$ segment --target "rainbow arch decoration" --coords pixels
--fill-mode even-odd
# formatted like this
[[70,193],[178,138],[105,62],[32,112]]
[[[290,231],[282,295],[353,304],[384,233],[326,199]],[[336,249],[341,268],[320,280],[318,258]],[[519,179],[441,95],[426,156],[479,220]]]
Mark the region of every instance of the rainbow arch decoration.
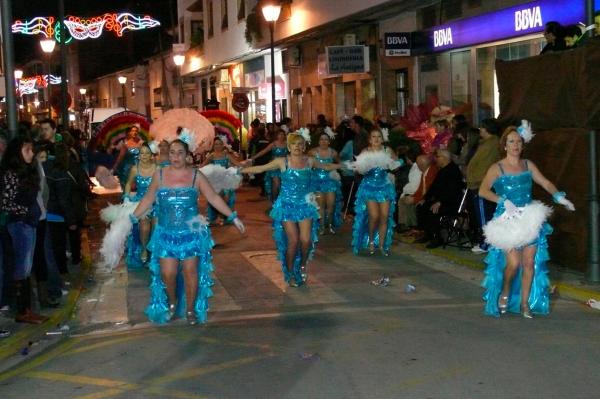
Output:
[[207,110],[199,112],[206,118],[215,126],[216,130],[216,134],[225,134],[229,140],[229,144],[232,144],[238,137],[239,129],[242,125],[241,121],[236,117],[234,115],[222,110]]
[[93,133],[89,145],[89,150],[93,152],[100,144],[106,148],[124,138],[126,134],[126,130],[133,125],[139,125],[139,135],[144,141],[149,142],[150,138],[149,130],[150,126],[150,121],[145,115],[130,111],[124,111],[111,116],[99,124]]

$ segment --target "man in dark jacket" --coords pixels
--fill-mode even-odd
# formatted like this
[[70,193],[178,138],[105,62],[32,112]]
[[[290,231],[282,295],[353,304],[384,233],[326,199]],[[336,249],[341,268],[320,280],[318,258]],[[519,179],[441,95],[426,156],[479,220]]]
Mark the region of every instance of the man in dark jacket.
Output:
[[438,149],[435,153],[435,161],[439,169],[435,179],[417,209],[417,215],[419,224],[426,234],[422,242],[430,241],[426,248],[434,248],[438,247],[442,244],[440,236],[440,217],[446,215],[452,214],[457,212],[462,196],[464,187],[463,176],[459,168],[451,159],[451,153],[445,149]]

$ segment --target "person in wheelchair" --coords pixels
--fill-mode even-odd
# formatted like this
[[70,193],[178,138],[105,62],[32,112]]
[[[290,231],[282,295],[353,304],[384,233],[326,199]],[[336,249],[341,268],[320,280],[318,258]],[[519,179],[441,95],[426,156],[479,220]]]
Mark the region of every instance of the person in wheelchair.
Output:
[[425,231],[425,236],[416,242],[424,243],[428,242],[425,248],[437,248],[443,244],[440,235],[440,217],[455,213],[459,207],[463,192],[464,187],[463,176],[458,166],[452,161],[450,152],[446,149],[437,149],[434,154],[436,164],[439,170],[434,181],[426,193],[423,200],[417,207],[417,218],[421,229]]

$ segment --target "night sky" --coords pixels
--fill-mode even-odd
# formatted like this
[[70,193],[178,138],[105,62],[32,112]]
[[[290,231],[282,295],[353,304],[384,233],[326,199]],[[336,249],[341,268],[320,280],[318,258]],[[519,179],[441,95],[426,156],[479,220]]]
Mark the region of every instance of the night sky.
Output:
[[[100,15],[107,12],[122,12],[126,11],[136,14],[148,14],[161,22],[161,27],[140,31],[125,33],[120,39],[110,32],[105,32],[97,39],[88,39],[84,41],[77,41],[80,57],[80,66],[81,81],[85,82],[124,67],[135,65],[143,59],[159,51],[161,44],[164,50],[170,48],[171,38],[166,31],[171,24],[170,5],[173,10],[173,20],[177,21],[176,8],[176,0],[103,0],[81,1],[65,0],[65,14],[90,17]],[[38,16],[58,16],[58,0],[13,0],[13,20],[18,19],[26,20]],[[16,64],[21,65],[33,59],[43,59],[44,56],[38,43],[42,35],[32,36],[19,34],[13,36],[14,40],[16,59]]]

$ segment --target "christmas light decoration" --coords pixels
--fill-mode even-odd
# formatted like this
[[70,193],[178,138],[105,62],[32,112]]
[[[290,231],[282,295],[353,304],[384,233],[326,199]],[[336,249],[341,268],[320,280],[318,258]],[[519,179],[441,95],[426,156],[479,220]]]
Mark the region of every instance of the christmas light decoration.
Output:
[[[19,93],[23,94],[30,94],[38,92],[37,88],[44,88],[48,86],[48,75],[37,75],[30,77],[26,77],[19,79],[19,85],[18,89]],[[60,84],[62,80],[60,76],[50,75],[49,80],[50,85],[56,85]]]
[[[64,26],[71,36],[65,39],[66,44],[73,38],[78,40],[93,39],[97,39],[105,31],[111,31],[120,38],[125,32],[152,28],[160,26],[160,22],[148,15],[141,16],[137,16],[130,13],[107,13],[101,16],[87,18],[83,18],[75,16],[68,16],[64,21]],[[48,38],[55,36],[57,42],[62,41],[58,33],[64,29],[58,29],[60,23],[53,16],[47,17],[36,17],[28,21],[16,20],[12,26],[12,32],[30,35],[36,35],[41,34]]]

